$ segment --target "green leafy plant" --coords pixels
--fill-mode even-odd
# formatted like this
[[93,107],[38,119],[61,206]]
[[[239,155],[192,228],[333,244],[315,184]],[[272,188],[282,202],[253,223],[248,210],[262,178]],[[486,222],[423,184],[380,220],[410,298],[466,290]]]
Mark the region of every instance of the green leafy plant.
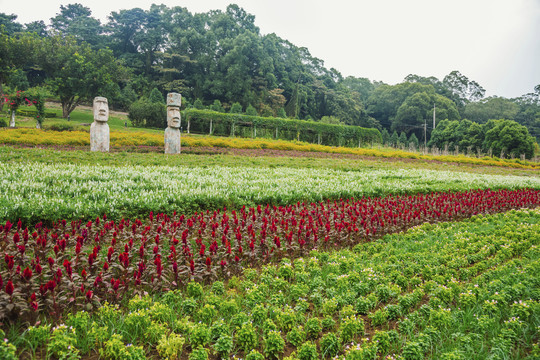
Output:
[[194,324],[190,334],[190,343],[193,348],[206,345],[210,339],[210,329],[206,324],[202,323]]
[[321,352],[323,357],[334,357],[340,350],[341,346],[341,342],[339,338],[335,334],[331,332],[324,335],[323,336],[320,341],[320,346]]
[[295,327],[288,332],[286,338],[289,343],[298,348],[301,344],[305,342],[306,338],[306,332],[304,331],[302,326],[297,326],[299,327]]
[[355,316],[349,316],[344,319],[340,325],[340,337],[344,343],[350,342],[355,336],[362,335],[364,334],[364,323],[362,319]]
[[185,340],[182,336],[172,333],[168,335],[163,335],[159,341],[156,348],[160,356],[167,359],[171,360],[175,360],[179,359],[182,353],[182,349],[185,342]]
[[265,359],[263,355],[256,350],[252,350],[249,354],[247,354],[245,359],[248,360],[263,360]]
[[218,353],[221,358],[223,359],[228,357],[233,348],[233,339],[231,336],[223,334],[218,340],[217,340],[213,346],[214,350]]
[[198,346],[197,348],[192,351],[188,358],[190,360],[208,360],[208,356],[209,356],[208,350],[202,347],[203,346]]
[[317,351],[317,345],[311,342],[312,341],[308,341],[303,344],[300,347],[297,352],[297,356],[299,360],[317,360],[319,359],[319,355]]
[[53,328],[51,336],[47,345],[47,349],[49,353],[61,359],[67,359],[71,360],[80,358],[79,350],[76,348],[77,340],[75,331],[72,327],[68,328],[66,325],[62,324],[54,328]]
[[18,359],[16,355],[17,348],[12,344],[8,342],[5,338],[5,334],[3,330],[0,329],[0,339],[4,339],[3,341],[0,341],[0,358],[7,360],[16,360]]
[[321,330],[322,330],[320,318],[313,317],[309,319],[308,319],[305,326],[306,333],[308,338],[314,339],[317,338]]
[[246,353],[255,348],[256,348],[258,340],[257,341],[258,337],[252,323],[250,322],[245,322],[241,327],[237,329],[236,334],[236,338],[240,348]]
[[269,358],[276,358],[282,353],[284,349],[285,343],[280,333],[273,330],[268,332],[264,338],[264,351],[265,355]]

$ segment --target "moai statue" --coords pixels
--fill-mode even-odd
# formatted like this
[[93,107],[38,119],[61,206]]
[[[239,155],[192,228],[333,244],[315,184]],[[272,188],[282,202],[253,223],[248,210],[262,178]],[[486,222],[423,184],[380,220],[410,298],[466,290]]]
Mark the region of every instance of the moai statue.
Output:
[[91,125],[90,130],[90,143],[91,151],[95,151],[108,152],[110,140],[109,127],[107,123],[109,115],[108,100],[104,97],[95,97],[93,103],[93,107],[94,121]]
[[175,93],[168,93],[167,98],[167,124],[168,126],[165,130],[164,140],[165,144],[165,154],[176,154],[181,152],[181,137],[180,133],[181,117],[180,113],[181,99],[181,94]]

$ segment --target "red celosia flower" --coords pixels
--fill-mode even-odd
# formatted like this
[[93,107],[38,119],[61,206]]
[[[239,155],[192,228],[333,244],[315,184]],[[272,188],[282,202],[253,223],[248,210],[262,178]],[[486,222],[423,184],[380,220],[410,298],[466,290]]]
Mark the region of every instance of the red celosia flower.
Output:
[[31,279],[32,275],[33,274],[31,269],[28,267],[26,267],[23,272],[23,278],[27,281],[29,281]]
[[8,295],[12,296],[12,295],[14,291],[14,286],[11,280],[8,280],[5,290]]

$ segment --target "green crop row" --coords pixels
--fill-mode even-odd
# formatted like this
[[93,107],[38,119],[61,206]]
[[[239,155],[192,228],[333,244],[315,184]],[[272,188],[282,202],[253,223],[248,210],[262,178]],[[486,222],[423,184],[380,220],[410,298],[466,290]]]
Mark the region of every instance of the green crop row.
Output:
[[132,218],[146,216],[150,211],[170,213],[176,212],[189,214],[202,209],[213,209],[270,204],[281,205],[294,203],[298,201],[319,201],[325,199],[373,197],[391,194],[411,194],[444,191],[464,191],[472,189],[495,189],[540,188],[540,179],[535,177],[500,176],[412,169],[408,170],[380,170],[342,171],[319,169],[226,167],[215,166],[209,167],[126,166],[126,167],[30,163],[0,163],[0,221],[16,221],[20,219],[25,223],[50,222],[60,219],[94,218],[106,214],[111,218],[127,217]]
[[539,356],[540,294],[540,209],[515,211],[491,216],[477,216],[459,223],[425,224],[407,232],[387,236],[374,242],[358,245],[354,249],[332,252],[312,251],[309,257],[293,260],[283,259],[279,265],[267,265],[259,269],[245,269],[239,277],[233,276],[227,283],[216,281],[205,286],[191,281],[181,290],[140,295],[125,301],[121,306],[104,304],[93,314],[83,311],[68,314],[64,324],[52,324],[49,319],[22,332],[12,331],[0,349],[1,354],[59,357],[75,359],[83,355],[99,355],[105,359],[142,359],[157,354],[163,358],[208,359],[209,355],[223,358],[308,360],[335,358],[350,360],[363,359],[534,359]]
[[364,128],[356,126],[337,125],[311,121],[288,119],[283,118],[251,116],[247,115],[222,113],[208,110],[187,109],[183,113],[183,121],[188,124],[188,131],[197,133],[221,135],[225,136],[258,137],[287,140],[296,140],[333,146],[341,146],[358,147],[362,144],[381,143],[382,139],[380,132],[374,128]]

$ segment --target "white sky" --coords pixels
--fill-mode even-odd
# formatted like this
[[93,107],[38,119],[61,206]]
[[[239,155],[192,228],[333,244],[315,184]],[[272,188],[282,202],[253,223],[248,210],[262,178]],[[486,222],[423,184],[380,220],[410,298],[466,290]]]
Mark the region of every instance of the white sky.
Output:
[[[458,70],[470,79],[476,81],[486,89],[488,95],[515,97],[531,92],[540,82],[540,0],[342,0],[163,0],[158,2],[170,6],[184,6],[192,13],[205,12],[212,9],[225,10],[228,4],[235,3],[256,17],[255,22],[263,34],[274,33],[300,47],[307,47],[312,55],[323,60],[328,68],[334,67],[345,76],[352,75],[393,84],[401,82],[410,73],[425,76],[434,76],[440,79],[453,70]],[[49,19],[59,13],[60,4],[80,3],[92,10],[93,16],[105,22],[110,12],[138,7],[148,9],[153,1],[135,0],[28,0],[24,1],[0,0],[0,12],[17,15],[20,23],[42,20],[49,25]]]

